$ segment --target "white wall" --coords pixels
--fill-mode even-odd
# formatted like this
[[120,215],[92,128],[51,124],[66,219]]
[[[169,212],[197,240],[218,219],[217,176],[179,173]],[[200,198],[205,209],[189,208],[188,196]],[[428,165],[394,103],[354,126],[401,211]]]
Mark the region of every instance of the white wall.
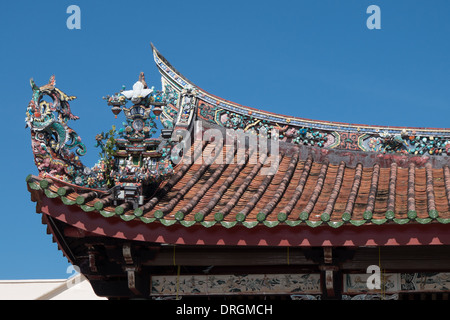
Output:
[[107,298],[98,297],[94,292],[88,280],[83,276],[78,274],[68,279],[44,280],[0,280],[0,300],[104,300]]

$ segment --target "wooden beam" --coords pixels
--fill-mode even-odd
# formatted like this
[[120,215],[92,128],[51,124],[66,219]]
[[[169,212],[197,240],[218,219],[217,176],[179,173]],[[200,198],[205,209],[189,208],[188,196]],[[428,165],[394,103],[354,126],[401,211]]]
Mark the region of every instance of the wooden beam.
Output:
[[90,250],[88,251],[89,259],[89,267],[90,269],[93,273],[97,273],[98,271],[98,269],[96,263],[96,253],[98,253],[94,250]]
[[150,291],[150,287],[149,278],[143,275],[144,274],[139,271],[139,268],[133,267],[126,267],[127,279],[127,284],[130,291],[135,295],[145,297],[143,296],[148,296]]
[[129,243],[125,243],[122,248],[122,252],[124,260],[127,265],[131,265],[135,262],[133,262],[133,257],[131,251],[131,246]]
[[91,285],[94,291],[97,295],[101,297],[118,298],[127,298],[130,296],[130,292],[126,278],[122,279],[106,280],[90,280]]
[[320,276],[318,273],[312,274],[303,274],[299,273],[289,274],[269,274],[258,273],[254,274],[236,274],[204,275],[194,274],[163,276],[153,276],[151,280],[151,296],[186,296],[205,295],[212,296],[217,295],[221,296],[266,295],[276,295],[280,294],[284,295],[297,294],[312,294],[322,294],[322,289],[320,283]]
[[333,259],[333,254],[332,256],[333,249],[330,247],[325,247],[323,248],[324,254],[324,262],[327,264],[331,264]]
[[235,247],[218,247],[214,248],[201,246],[197,247],[191,247],[177,246],[174,254],[173,246],[163,246],[154,259],[149,261],[142,261],[143,265],[150,266],[156,266],[173,265],[174,258],[177,265],[203,266],[207,265],[226,266],[265,265],[316,265],[313,261],[306,259],[301,248],[290,248],[288,253],[287,248],[257,248]]
[[322,287],[324,288],[324,292],[326,292],[327,299],[328,298],[332,298],[336,297],[335,280],[335,273],[339,270],[338,266],[330,265],[321,265],[319,267],[322,272]]
[[334,290],[334,286],[333,271],[331,270],[325,270],[325,286],[327,294],[327,297],[331,297],[331,298],[335,296]]
[[343,262],[341,265],[342,270],[360,270],[365,272],[368,266],[373,265],[378,265],[380,261],[382,268],[391,271],[450,271],[450,246],[408,246],[404,247],[382,247],[381,249],[376,247],[372,248],[356,248],[353,259]]

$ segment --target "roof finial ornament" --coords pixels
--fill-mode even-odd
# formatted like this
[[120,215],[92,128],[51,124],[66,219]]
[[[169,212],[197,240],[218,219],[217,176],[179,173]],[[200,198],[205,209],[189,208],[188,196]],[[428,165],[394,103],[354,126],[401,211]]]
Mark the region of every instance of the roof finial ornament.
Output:
[[137,104],[141,102],[141,100],[144,100],[148,95],[152,93],[153,89],[148,89],[145,79],[144,72],[140,72],[139,80],[133,85],[133,89],[131,90],[122,91],[121,94],[123,95],[134,103]]
[[39,90],[43,91],[47,90],[50,91],[54,89],[56,84],[55,77],[55,75],[52,75],[49,80],[48,84],[45,85],[39,88],[41,89]]
[[[140,72],[138,81],[134,83],[132,90],[122,90],[114,95],[105,97],[112,111],[116,117],[123,110],[126,118],[125,127],[119,130],[115,145],[113,171],[110,176],[114,185],[114,203],[127,202],[133,204],[134,209],[143,204],[144,198],[148,196],[148,190],[153,183],[158,183],[172,174],[173,168],[170,157],[171,153],[172,143],[169,139],[156,139],[151,136],[157,132],[157,126],[154,120],[163,112],[162,107],[169,103],[164,91],[156,91],[153,87],[149,89],[145,79],[144,72]],[[100,135],[98,146],[105,150],[105,144],[101,141],[105,138]],[[130,100],[133,105],[129,107],[125,106]]]
[[148,88],[147,84],[145,80],[145,77],[144,72],[141,72],[139,76],[139,81],[144,85],[144,89],[147,89]]

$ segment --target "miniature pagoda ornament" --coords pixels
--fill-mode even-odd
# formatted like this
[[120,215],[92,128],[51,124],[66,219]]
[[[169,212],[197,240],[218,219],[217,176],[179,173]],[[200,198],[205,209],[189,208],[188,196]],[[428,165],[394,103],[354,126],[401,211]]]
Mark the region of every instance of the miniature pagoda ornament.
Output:
[[[154,120],[162,113],[162,107],[167,103],[165,93],[148,87],[143,73],[141,72],[139,79],[133,86],[133,90],[122,90],[114,95],[104,97],[116,117],[123,109],[126,120],[123,127],[118,132],[118,138],[115,138],[114,163],[110,176],[114,183],[115,203],[122,201],[133,203],[134,208],[143,204],[145,196],[154,188],[155,184],[159,183],[173,172],[173,167],[170,157],[170,151],[173,143],[168,139],[152,138],[157,131],[157,126]],[[98,145],[104,150],[105,145],[99,141]],[[125,107],[128,102],[133,103],[130,108]]]

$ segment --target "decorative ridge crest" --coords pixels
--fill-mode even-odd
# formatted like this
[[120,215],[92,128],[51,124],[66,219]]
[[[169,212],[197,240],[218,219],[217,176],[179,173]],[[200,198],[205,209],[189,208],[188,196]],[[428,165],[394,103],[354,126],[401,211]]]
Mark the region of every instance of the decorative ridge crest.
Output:
[[[171,103],[179,97],[173,92],[159,91],[147,85],[144,73],[140,73],[138,81],[133,85],[132,90],[125,90],[124,86],[120,92],[105,98],[112,111],[117,116],[123,109],[126,120],[118,131],[114,126],[108,133],[102,132],[96,136],[96,146],[101,149],[101,158],[93,168],[86,167],[79,158],[86,153],[86,147],[81,141],[81,137],[68,126],[68,121],[80,119],[71,112],[69,102],[77,98],[73,96],[69,96],[56,87],[55,76],[51,77],[47,85],[39,86],[31,78],[30,82],[33,94],[27,108],[25,121],[31,132],[32,147],[36,166],[41,177],[49,176],[79,187],[107,190],[115,195],[115,204],[131,202],[136,206],[143,203],[145,197],[158,184],[172,173],[173,167],[170,157],[173,144],[170,140],[171,134],[171,123],[163,122],[162,138],[152,138],[157,132],[157,126],[155,121],[162,112],[161,106]],[[128,102],[133,104],[129,107],[125,107]],[[75,148],[75,152],[70,151]]]
[[[252,108],[235,103],[213,95],[194,85],[170,64],[152,44],[154,60],[161,74],[163,84],[175,91],[179,92],[188,87],[195,87],[197,91],[195,97],[195,108],[199,119],[224,128],[239,129],[257,134],[268,132],[273,128],[279,129],[279,141],[289,142],[294,144],[307,145],[321,148],[340,149],[368,152],[387,153],[399,153],[417,155],[450,155],[450,129],[432,128],[422,128],[364,125],[314,120],[286,116]],[[180,113],[180,108],[176,106],[167,106],[163,111],[163,116],[169,119],[174,119],[173,115]]]
[[[64,181],[80,185],[86,185],[92,187],[102,187],[101,179],[98,179],[97,173],[83,165],[79,157],[85,155],[86,151],[86,147],[81,141],[81,137],[72,129],[67,124],[69,120],[76,120],[80,118],[71,112],[69,102],[77,98],[74,96],[69,96],[56,87],[55,77],[51,76],[48,84],[38,87],[32,78],[30,84],[33,91],[32,98],[29,103],[26,112],[25,126],[30,128],[33,154],[40,175],[44,175],[48,174]],[[75,153],[70,150],[76,148]]]

